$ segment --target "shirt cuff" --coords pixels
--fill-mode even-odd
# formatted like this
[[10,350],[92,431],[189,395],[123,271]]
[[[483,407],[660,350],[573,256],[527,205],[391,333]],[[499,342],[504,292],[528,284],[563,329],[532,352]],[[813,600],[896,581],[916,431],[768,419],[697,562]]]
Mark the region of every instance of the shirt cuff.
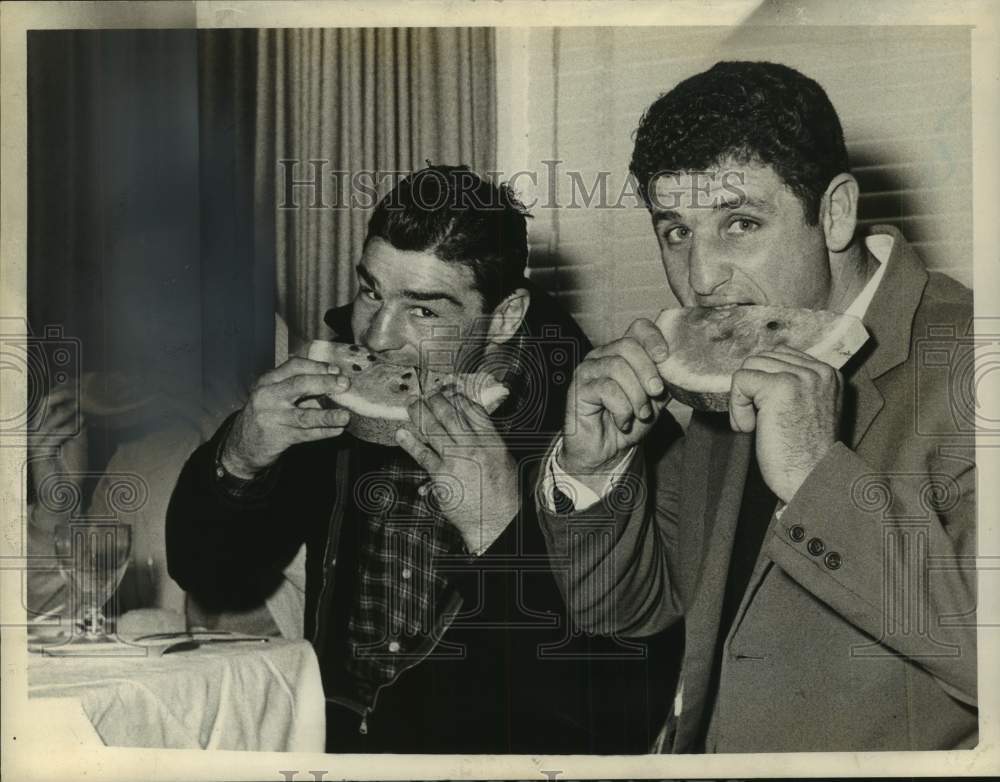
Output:
[[213,473],[216,485],[230,499],[238,501],[251,501],[259,500],[268,495],[273,488],[276,481],[277,466],[273,465],[252,478],[242,478],[235,475],[226,469],[222,461],[222,453],[235,417],[234,415],[224,425],[225,431],[220,433],[215,450],[213,464]]
[[630,447],[621,460],[608,474],[599,494],[589,487],[562,469],[558,462],[558,455],[562,453],[563,440],[561,436],[556,442],[551,452],[545,467],[543,486],[543,499],[548,511],[554,513],[562,513],[586,510],[596,504],[607,495],[626,469],[636,451],[636,446]]

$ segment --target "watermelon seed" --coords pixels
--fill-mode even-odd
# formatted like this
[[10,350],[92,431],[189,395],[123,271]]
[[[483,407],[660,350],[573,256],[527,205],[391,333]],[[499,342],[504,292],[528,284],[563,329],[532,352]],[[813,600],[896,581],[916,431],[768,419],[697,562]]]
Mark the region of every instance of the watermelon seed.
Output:
[[409,371],[404,373],[401,376],[402,379],[407,379],[411,378],[413,373]]
[[361,371],[362,367],[360,365],[356,364],[352,364],[352,370],[356,372],[357,372]]
[[399,387],[399,390],[404,392],[409,390],[409,386],[407,384],[401,383]]
[[781,323],[777,321],[772,320],[767,323],[766,327],[771,330],[776,330],[781,327]]
[[374,355],[369,353],[367,356],[368,361],[374,362],[377,359]]
[[358,352],[360,351],[360,347],[356,344],[352,344],[351,346],[350,344],[349,350],[353,352]]
[[711,337],[711,341],[716,342],[721,342],[729,340],[733,337],[733,333],[730,329],[721,334]]

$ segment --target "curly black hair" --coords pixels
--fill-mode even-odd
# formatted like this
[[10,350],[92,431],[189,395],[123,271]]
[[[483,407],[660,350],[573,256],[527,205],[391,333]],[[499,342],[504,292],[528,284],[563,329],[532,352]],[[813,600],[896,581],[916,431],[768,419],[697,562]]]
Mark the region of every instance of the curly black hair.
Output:
[[472,271],[475,286],[483,299],[485,310],[490,311],[523,282],[528,255],[526,218],[531,216],[507,184],[495,184],[480,177],[467,166],[432,165],[418,171],[404,179],[379,202],[370,219],[365,243],[378,236],[400,250],[432,252],[443,261],[462,264]]
[[636,131],[630,170],[646,203],[650,206],[650,189],[658,174],[710,170],[729,159],[742,164],[753,163],[770,165],[802,202],[808,224],[817,224],[821,198],[833,176],[850,169],[840,120],[821,85],[788,66],[768,62],[724,61],[701,73],[686,79],[654,102],[645,112]]

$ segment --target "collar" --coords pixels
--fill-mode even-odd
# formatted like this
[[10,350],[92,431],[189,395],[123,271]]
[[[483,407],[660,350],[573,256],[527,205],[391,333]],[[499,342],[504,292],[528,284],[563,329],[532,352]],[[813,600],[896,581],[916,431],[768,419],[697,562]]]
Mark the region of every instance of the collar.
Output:
[[860,319],[864,318],[871,301],[879,287],[890,259],[892,250],[895,244],[895,237],[887,234],[878,234],[866,237],[864,242],[870,256],[875,258],[879,264],[878,268],[872,277],[844,313]]
[[[863,321],[871,336],[869,343],[863,350],[865,370],[873,380],[906,360],[909,355],[913,320],[928,279],[928,274],[921,259],[895,227],[884,225],[872,227],[871,235],[866,241],[866,249],[881,261],[881,266],[857,299],[869,299],[861,302]],[[888,257],[882,262],[878,255],[887,249]]]

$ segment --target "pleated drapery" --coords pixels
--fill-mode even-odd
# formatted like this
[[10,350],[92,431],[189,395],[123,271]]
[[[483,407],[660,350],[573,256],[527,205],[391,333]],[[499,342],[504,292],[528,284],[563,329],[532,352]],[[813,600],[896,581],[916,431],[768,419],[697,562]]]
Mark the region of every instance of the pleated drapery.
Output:
[[294,334],[312,338],[329,333],[321,321],[327,308],[348,302],[355,292],[354,268],[360,256],[371,207],[404,175],[427,164],[466,164],[483,175],[495,166],[495,117],[494,31],[483,28],[355,29],[263,30],[259,32],[258,81],[258,187],[272,188],[276,194],[277,310]]

